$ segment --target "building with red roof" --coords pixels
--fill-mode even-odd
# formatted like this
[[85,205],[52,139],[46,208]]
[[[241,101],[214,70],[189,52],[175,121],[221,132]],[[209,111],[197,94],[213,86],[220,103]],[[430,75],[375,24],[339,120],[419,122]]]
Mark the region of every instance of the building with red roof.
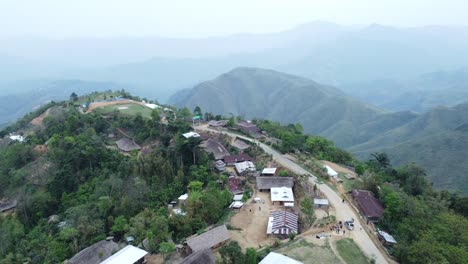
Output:
[[375,222],[379,220],[382,216],[384,212],[384,208],[381,202],[376,198],[374,196],[372,192],[367,190],[352,190],[352,196],[356,202],[360,210],[362,215],[366,217],[369,220]]

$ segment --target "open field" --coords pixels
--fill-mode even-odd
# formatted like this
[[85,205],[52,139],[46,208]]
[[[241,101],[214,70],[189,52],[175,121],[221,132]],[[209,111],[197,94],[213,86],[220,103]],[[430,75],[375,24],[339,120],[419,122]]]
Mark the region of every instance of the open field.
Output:
[[151,118],[152,109],[141,104],[140,103],[128,100],[123,101],[116,101],[108,102],[92,103],[89,108],[88,112],[94,111],[98,111],[100,113],[111,113],[116,110],[124,114],[133,116],[139,113],[145,118]]
[[288,256],[305,264],[312,264],[341,263],[340,259],[335,255],[330,246],[328,240],[316,240],[321,243],[321,245],[314,243],[309,242],[304,239],[300,239],[277,250],[277,252]]
[[340,255],[344,260],[348,264],[357,264],[370,263],[369,259],[367,258],[353,240],[348,238],[347,238],[336,241],[336,247]]
[[265,203],[253,203],[251,199],[245,203],[244,207],[235,215],[231,219],[230,224],[234,227],[242,229],[240,230],[230,230],[231,235],[233,240],[237,241],[243,249],[250,247],[258,248],[260,246],[264,246],[272,244],[274,240],[274,238],[266,234],[271,205],[270,200],[270,194],[266,192],[259,192],[255,190],[252,197],[258,197],[265,201]]

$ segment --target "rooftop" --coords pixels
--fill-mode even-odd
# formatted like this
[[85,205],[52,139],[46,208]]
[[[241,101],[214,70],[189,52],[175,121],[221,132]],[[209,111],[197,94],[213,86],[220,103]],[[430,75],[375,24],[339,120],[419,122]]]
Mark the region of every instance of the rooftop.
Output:
[[329,201],[326,199],[314,199],[314,204],[317,205],[329,205]]
[[237,172],[240,173],[244,173],[242,172],[248,171],[252,172],[256,171],[256,168],[254,163],[250,161],[245,161],[243,162],[235,163],[235,167]]
[[123,151],[128,152],[132,151],[133,150],[139,150],[142,148],[132,140],[129,139],[124,137],[116,142],[118,148]]
[[277,169],[278,168],[265,168],[262,170],[262,174],[275,174]]
[[92,264],[99,264],[104,260],[112,255],[112,253],[119,249],[118,244],[112,241],[102,240],[80,251],[67,261],[68,264],[79,264],[83,263]]
[[110,257],[104,260],[101,264],[132,264],[136,262],[143,257],[149,253],[146,251],[131,245],[128,245]]
[[327,172],[327,173],[330,177],[334,177],[338,176],[338,173],[330,167],[327,165],[323,166],[326,168]]
[[239,139],[235,139],[232,144],[232,146],[233,146],[238,149],[241,150],[245,150],[249,148],[250,146],[249,144],[244,141]]
[[270,213],[269,221],[267,228],[267,234],[276,234],[287,235],[290,233],[298,233],[298,215],[294,213],[286,211],[274,211]]
[[189,133],[185,133],[182,135],[186,138],[199,137],[201,136],[197,133],[195,132],[194,132],[187,132]]
[[293,177],[280,177],[268,176],[264,177],[260,176],[261,177],[256,177],[256,179],[257,189],[262,190],[269,189],[277,187],[284,187],[293,188],[294,184],[294,182]]
[[230,192],[234,194],[238,193],[242,193],[243,191],[240,185],[239,179],[234,177],[235,176],[232,176],[228,178],[228,188]]
[[378,234],[387,242],[389,243],[396,244],[397,242],[394,237],[389,234],[388,233],[384,231],[378,230]]
[[270,191],[271,197],[271,201],[273,202],[277,201],[284,202],[294,202],[294,195],[292,189],[293,188],[283,187],[273,187],[275,188],[271,188],[271,193]]
[[231,155],[224,157],[224,161],[229,164],[240,162],[248,161],[252,161],[254,159],[248,155],[244,153],[240,153],[242,154],[232,155]]
[[384,209],[382,204],[378,199],[373,196],[372,192],[365,190],[353,190],[352,195],[355,200],[358,204],[362,210],[364,215],[369,218],[379,218],[383,215]]
[[186,200],[188,198],[188,194],[187,193],[182,195],[177,199],[180,200]]
[[230,239],[230,234],[226,226],[222,225],[212,229],[200,235],[194,237],[187,240],[187,244],[192,250],[194,252],[200,251],[204,249],[211,248],[215,246],[220,243]]
[[216,160],[218,160],[222,159],[230,154],[227,150],[222,144],[215,140],[211,138],[209,138],[209,139],[202,143],[202,145],[201,145],[206,152],[211,153],[213,154]]
[[181,262],[180,264],[215,264],[215,258],[211,250],[212,249],[205,249],[194,253],[190,255]]
[[286,256],[274,252],[270,252],[259,264],[302,264],[304,263],[295,260]]

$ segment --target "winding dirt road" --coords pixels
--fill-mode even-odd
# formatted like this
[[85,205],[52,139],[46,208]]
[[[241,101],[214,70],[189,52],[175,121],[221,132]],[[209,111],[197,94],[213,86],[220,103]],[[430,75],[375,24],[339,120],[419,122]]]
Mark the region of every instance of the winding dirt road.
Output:
[[[355,230],[350,232],[351,237],[366,255],[371,258],[375,259],[376,263],[389,263],[385,257],[365,231],[361,229],[361,225],[360,216],[356,214],[348,203],[342,203],[342,199],[340,195],[332,189],[327,184],[317,184],[317,186],[320,190],[327,198],[332,205],[336,210],[336,220],[348,220],[354,217],[355,221]],[[235,137],[241,138],[245,140],[259,144],[267,154],[271,154],[276,161],[283,166],[286,167],[295,173],[301,175],[308,175],[311,183],[316,184],[317,177],[310,173],[294,162],[284,157],[281,153],[262,143],[249,137],[243,136],[226,131],[220,131],[212,129],[206,126],[196,126],[195,129],[198,130],[207,131],[217,133],[223,133]]]

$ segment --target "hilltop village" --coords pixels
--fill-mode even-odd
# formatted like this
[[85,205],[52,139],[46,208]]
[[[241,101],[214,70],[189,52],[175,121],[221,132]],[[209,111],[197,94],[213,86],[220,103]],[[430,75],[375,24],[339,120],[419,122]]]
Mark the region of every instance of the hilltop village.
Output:
[[[375,184],[370,184],[366,175],[383,167],[383,156],[365,165],[323,138],[303,135],[299,125],[284,126],[265,120],[245,120],[241,117],[224,117],[204,112],[198,107],[192,112],[188,109],[180,109],[132,96],[124,91],[72,96],[70,101],[50,104],[3,131],[0,148],[8,153],[26,153],[21,161],[12,154],[1,164],[16,169],[5,173],[12,179],[0,192],[0,211],[4,218],[2,226],[14,226],[15,233],[9,233],[0,251],[12,261],[21,260],[33,263],[65,261],[70,264],[81,263],[260,263],[396,263],[394,252],[399,242],[385,226],[386,204],[376,196]],[[40,241],[41,237],[31,231],[49,234],[46,245],[30,252],[16,252],[13,248],[23,241]],[[291,136],[277,137],[280,130]],[[306,141],[302,147],[295,142],[302,139]],[[32,196],[24,192],[24,186],[28,187]]]

